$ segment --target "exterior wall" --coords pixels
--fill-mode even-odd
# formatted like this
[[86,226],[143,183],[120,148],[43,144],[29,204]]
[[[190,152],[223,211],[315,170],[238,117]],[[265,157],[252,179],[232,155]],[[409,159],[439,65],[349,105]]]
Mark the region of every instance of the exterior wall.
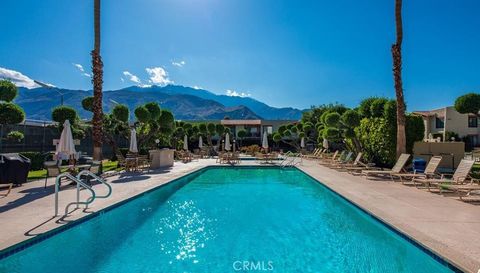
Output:
[[[480,125],[480,121],[479,121],[477,127],[469,127],[469,114],[461,114],[455,110],[456,109],[452,106],[424,112],[413,112],[420,115],[423,117],[425,128],[425,137],[426,139],[431,132],[432,135],[437,134],[443,134],[444,131],[449,132],[454,132],[458,134],[460,138],[466,137],[470,138],[474,145],[476,146],[480,144],[480,128],[478,125]],[[444,128],[436,128],[436,119],[438,118],[443,119],[444,123]]]

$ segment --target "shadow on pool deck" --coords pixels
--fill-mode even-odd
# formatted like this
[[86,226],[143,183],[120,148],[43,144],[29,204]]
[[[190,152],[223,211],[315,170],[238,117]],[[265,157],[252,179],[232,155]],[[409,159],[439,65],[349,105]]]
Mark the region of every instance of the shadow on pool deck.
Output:
[[[54,194],[55,190],[55,185],[50,185],[45,188],[42,186],[31,188],[25,188],[17,193],[25,194],[19,198],[18,198],[7,203],[6,205],[0,206],[0,213],[2,213],[29,203],[52,194]],[[65,185],[61,187],[61,191],[62,190],[74,187],[70,185]]]

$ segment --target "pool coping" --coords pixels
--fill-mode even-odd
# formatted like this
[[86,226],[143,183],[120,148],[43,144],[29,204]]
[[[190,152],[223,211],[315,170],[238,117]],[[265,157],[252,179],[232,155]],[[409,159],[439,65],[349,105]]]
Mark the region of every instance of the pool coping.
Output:
[[[68,223],[45,232],[34,237],[0,250],[0,261],[8,257],[24,250],[56,235],[97,217],[122,205],[152,192],[172,183],[191,176],[197,176],[209,169],[234,168],[271,168],[282,169],[283,167],[276,165],[239,165],[235,166],[227,165],[206,165],[181,176],[172,179],[166,182],[117,202],[99,210]],[[353,201],[342,195],[305,171],[295,166],[290,166],[289,169],[295,169],[316,182],[335,195],[348,203],[378,222],[382,225],[401,237],[443,265],[455,272],[467,272],[469,271],[453,261],[437,253],[417,240],[393,225],[384,220],[372,212]]]

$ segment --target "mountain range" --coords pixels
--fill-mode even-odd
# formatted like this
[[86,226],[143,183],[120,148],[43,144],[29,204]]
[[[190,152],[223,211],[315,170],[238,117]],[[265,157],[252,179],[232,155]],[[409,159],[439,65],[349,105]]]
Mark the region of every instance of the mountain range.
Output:
[[[133,110],[138,106],[151,101],[158,102],[162,108],[172,111],[176,119],[185,120],[216,120],[228,117],[232,119],[261,119],[284,120],[299,120],[303,111],[293,108],[276,108],[249,97],[218,95],[206,90],[176,85],[143,87],[133,86],[117,90],[103,91],[104,112],[109,112],[118,103],[127,105],[133,116]],[[92,114],[82,109],[81,102],[83,98],[92,95],[92,91],[64,89],[58,88],[41,88],[30,89],[19,87],[19,95],[15,100],[25,111],[28,119],[51,120],[51,109],[61,104],[61,97],[59,93],[63,94],[64,105],[71,106],[77,110],[81,118],[90,118]]]

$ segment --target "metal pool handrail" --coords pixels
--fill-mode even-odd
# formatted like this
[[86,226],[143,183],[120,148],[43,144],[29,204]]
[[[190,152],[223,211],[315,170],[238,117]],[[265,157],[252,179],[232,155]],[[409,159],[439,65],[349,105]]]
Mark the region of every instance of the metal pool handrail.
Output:
[[102,196],[96,195],[96,198],[107,198],[111,195],[112,191],[112,188],[110,184],[108,183],[102,178],[96,175],[90,171],[88,170],[83,170],[77,174],[77,179],[81,180],[81,176],[89,176],[93,178],[103,184],[107,186],[108,190],[108,192],[107,194]]
[[[76,182],[77,188],[77,200],[78,201],[69,203],[65,208],[65,214],[63,215],[67,215],[69,206],[75,204],[76,204],[78,209],[80,204],[81,204],[85,205],[88,209],[88,205],[94,201],[96,196],[95,191],[89,186],[69,173],[62,173],[56,177],[55,186],[55,216],[59,215],[58,214],[58,196],[60,189],[60,182],[61,178],[65,177],[75,182]],[[80,186],[81,186],[91,192],[92,196],[89,198],[84,202],[80,202],[79,198],[80,196]]]

